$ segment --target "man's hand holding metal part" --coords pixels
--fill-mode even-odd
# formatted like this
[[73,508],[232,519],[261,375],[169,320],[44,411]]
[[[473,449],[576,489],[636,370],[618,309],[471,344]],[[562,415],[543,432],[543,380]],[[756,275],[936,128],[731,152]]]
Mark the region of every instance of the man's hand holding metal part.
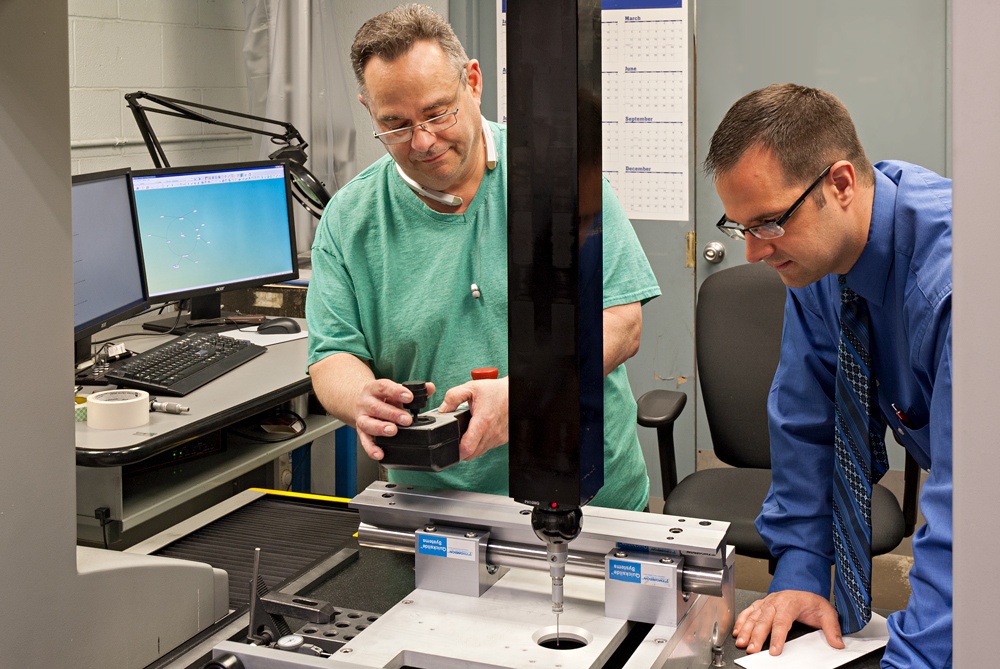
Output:
[[454,412],[462,403],[467,402],[471,416],[469,424],[462,437],[459,448],[461,461],[472,460],[492,449],[508,442],[508,376],[500,379],[486,379],[472,380],[448,390],[438,411],[442,413]]

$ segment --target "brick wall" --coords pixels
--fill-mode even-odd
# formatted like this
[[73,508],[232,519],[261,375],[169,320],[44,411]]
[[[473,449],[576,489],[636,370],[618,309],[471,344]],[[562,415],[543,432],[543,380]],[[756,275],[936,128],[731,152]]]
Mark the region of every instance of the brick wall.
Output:
[[[69,31],[72,170],[74,174],[129,166],[137,170],[154,166],[124,100],[123,94],[139,90],[245,112],[248,104],[242,49],[245,18],[243,3],[236,0],[69,0]],[[229,132],[229,138],[217,139],[224,131],[206,124],[151,114],[152,128],[161,141],[171,166],[257,159],[256,137],[245,133]]]

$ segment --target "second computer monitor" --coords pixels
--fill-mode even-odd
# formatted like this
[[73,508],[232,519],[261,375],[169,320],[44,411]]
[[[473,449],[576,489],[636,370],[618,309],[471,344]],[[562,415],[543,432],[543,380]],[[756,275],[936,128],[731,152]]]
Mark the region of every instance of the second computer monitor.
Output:
[[221,295],[224,291],[290,280],[298,277],[295,237],[287,168],[283,163],[257,162],[248,163],[135,171],[133,175],[136,209],[150,303],[191,299],[190,314],[179,319],[168,318],[153,325],[156,330],[220,319],[221,315]]
[[141,311],[146,303],[142,261],[136,238],[134,207],[129,170],[125,169],[75,175],[72,180],[72,209],[75,361],[79,363],[91,357],[91,336]]

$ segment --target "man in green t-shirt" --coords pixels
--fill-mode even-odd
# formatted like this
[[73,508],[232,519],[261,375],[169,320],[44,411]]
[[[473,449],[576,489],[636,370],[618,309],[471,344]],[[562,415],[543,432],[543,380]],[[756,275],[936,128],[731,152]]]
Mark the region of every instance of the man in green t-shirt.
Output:
[[[389,152],[337,192],[323,214],[312,250],[312,274],[307,299],[310,372],[316,394],[330,413],[356,428],[363,448],[376,461],[383,456],[373,437],[396,434],[397,426],[411,424],[410,414],[401,407],[413,397],[399,382],[414,379],[429,380],[429,405],[449,412],[467,400],[472,418],[460,444],[461,462],[439,473],[391,470],[389,480],[414,485],[507,494],[508,464],[506,127],[486,121],[479,112],[483,78],[478,62],[469,59],[448,23],[426,7],[408,4],[372,18],[359,29],[352,48],[352,62],[360,90],[359,99],[371,116],[374,133]],[[649,482],[636,431],[636,407],[623,364],[638,350],[643,304],[661,293],[628,219],[605,179],[602,196],[604,385],[605,405],[605,483],[592,504],[640,511],[647,505]],[[471,369],[496,366],[500,378],[470,381]]]

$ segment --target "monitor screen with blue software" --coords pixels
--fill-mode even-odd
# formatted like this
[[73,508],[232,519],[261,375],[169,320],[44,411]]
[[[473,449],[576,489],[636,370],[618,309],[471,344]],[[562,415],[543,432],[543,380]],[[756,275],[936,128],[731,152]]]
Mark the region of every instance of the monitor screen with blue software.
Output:
[[280,162],[256,162],[236,164],[143,170],[132,173],[138,220],[138,226],[150,303],[163,303],[175,300],[190,300],[190,313],[143,325],[152,329],[171,331],[205,323],[211,325],[222,319],[221,296],[223,291],[291,280],[298,277],[294,226],[287,168]]
[[72,231],[74,298],[74,338],[76,345],[75,362],[82,362],[91,356],[91,337],[102,330],[140,312],[147,305],[142,260],[136,236],[135,215],[130,170],[126,169],[75,175],[72,180]]

